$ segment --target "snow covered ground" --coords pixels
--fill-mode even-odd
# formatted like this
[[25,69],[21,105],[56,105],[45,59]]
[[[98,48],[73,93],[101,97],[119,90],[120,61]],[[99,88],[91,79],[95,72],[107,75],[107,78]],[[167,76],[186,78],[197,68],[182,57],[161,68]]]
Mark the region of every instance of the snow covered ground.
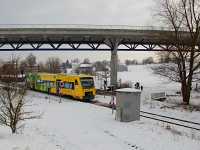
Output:
[[[175,96],[178,91],[180,92],[180,84],[169,80],[166,78],[162,77],[158,75],[153,74],[152,68],[151,70],[152,65],[134,65],[132,66],[128,66],[128,72],[118,72],[118,81],[120,78],[122,82],[131,82],[133,86],[136,82],[139,82],[142,86],[143,84],[144,89],[143,89],[141,97],[142,101],[146,101],[150,100],[150,94],[156,92],[166,92],[166,95],[172,95],[168,97],[168,101],[172,100],[171,101],[173,102],[180,103],[180,96]],[[192,97],[191,104],[200,105],[200,101],[198,99],[200,98],[200,94],[195,92],[192,92]],[[100,81],[96,81],[96,85],[98,88],[102,86],[103,85],[102,81],[98,80]],[[109,99],[105,99],[100,101],[105,101],[109,100],[110,101]]]
[[[29,91],[26,97],[27,100],[33,104],[29,109],[34,110],[35,113],[42,113],[42,119],[29,120],[26,122],[22,131],[15,135],[11,135],[10,131],[8,128],[0,126],[0,150],[79,150],[128,150],[186,150],[190,149],[195,150],[199,150],[200,144],[200,132],[193,130],[143,118],[139,121],[127,123],[119,122],[115,120],[115,115],[111,113],[110,109],[90,104],[62,98],[62,103],[59,103],[59,98],[54,96],[49,97],[45,94]],[[145,97],[150,89],[155,90],[164,90],[169,89],[169,91],[178,90],[177,86],[167,82],[163,79],[153,76],[149,70],[143,66],[137,67],[133,66],[134,71],[124,72],[128,77],[124,77],[123,73],[119,76],[124,79],[135,79],[135,81],[139,81],[145,86],[143,93],[141,104],[141,110],[184,119],[196,122],[200,122],[200,111],[190,111],[189,109],[185,109],[181,107],[169,107],[174,105],[170,103],[164,102],[151,101]],[[97,95],[96,100],[104,101],[108,102],[111,98],[107,95],[104,99],[104,96]],[[143,76],[142,80],[139,76]]]
[[[29,92],[27,98],[32,100],[34,104],[33,109],[34,107],[35,112],[42,112],[44,113],[41,119],[39,119],[28,121],[24,127],[23,132],[16,135],[11,135],[8,128],[0,127],[0,145],[1,149],[12,150],[94,150],[92,149],[101,150],[113,149],[118,150],[132,150],[136,149],[147,150],[166,150],[170,149],[175,150],[184,150],[188,149],[199,150],[200,142],[200,135],[198,132],[175,126],[171,126],[171,129],[167,129],[166,124],[141,118],[141,120],[136,122],[126,123],[117,122],[112,114],[110,109],[76,101],[65,99],[60,104],[58,98],[50,95],[50,103],[45,94],[33,92]],[[194,113],[173,111],[181,117],[188,118],[199,121],[199,113],[195,112]],[[149,110],[154,108],[144,107]]]

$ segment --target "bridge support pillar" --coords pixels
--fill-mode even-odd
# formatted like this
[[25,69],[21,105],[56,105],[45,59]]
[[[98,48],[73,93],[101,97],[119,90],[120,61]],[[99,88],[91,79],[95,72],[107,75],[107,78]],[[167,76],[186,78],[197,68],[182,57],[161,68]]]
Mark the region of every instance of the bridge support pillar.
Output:
[[117,80],[118,64],[118,59],[117,50],[120,43],[120,39],[111,39],[106,42],[106,43],[111,49],[111,60],[110,65],[111,69],[110,74],[110,85],[115,87],[116,89],[117,85]]
[[110,67],[111,65],[111,70],[110,74],[111,76],[110,80],[110,84],[115,87],[117,87],[117,79],[118,65],[118,58],[117,51],[117,47],[116,45],[115,50],[114,48],[111,52],[111,62]]

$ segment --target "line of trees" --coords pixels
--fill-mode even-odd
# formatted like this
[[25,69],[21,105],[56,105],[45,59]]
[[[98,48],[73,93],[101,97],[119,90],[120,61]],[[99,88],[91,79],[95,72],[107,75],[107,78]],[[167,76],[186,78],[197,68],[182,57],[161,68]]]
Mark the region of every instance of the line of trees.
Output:
[[143,58],[142,64],[151,64],[155,63],[153,57],[148,57],[144,59]]
[[20,74],[20,70],[19,68],[20,62],[19,58],[13,58],[8,62],[6,63],[1,65],[0,68],[0,78],[2,82],[4,76],[4,81],[6,82],[10,82],[10,78],[13,78],[13,80],[17,80],[18,75]]
[[125,64],[128,65],[137,65],[138,63],[139,62],[135,59],[131,60],[126,59],[128,60],[125,60]]
[[55,57],[49,57],[44,63],[42,62],[37,63],[36,55],[35,57],[33,54],[29,54],[25,59],[20,61],[20,58],[18,57],[12,58],[12,60],[2,63],[0,67],[0,77],[4,75],[9,76],[7,75],[11,76],[18,75],[22,74],[23,75],[27,72],[39,72],[37,71],[43,72],[56,73],[60,73],[61,71],[61,62],[59,58]]
[[43,72],[56,73],[60,73],[61,62],[59,58],[55,57],[50,57],[45,61],[47,62],[40,62],[37,64],[36,58],[37,57],[32,54],[29,54],[25,59],[21,61],[20,65],[20,69],[25,72],[31,72],[38,71]]
[[132,65],[145,64],[154,64],[155,62],[153,57],[146,57],[148,58],[144,58],[140,64],[136,59],[128,60],[130,59],[126,59],[125,61],[125,64],[128,65]]

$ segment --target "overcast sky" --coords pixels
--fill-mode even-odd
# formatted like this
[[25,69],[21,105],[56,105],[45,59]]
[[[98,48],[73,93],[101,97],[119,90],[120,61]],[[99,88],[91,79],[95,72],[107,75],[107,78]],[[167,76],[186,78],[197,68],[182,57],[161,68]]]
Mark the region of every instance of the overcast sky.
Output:
[[[151,26],[155,25],[153,18],[152,20],[153,13],[153,9],[155,5],[153,0],[0,0],[0,24],[82,24],[105,25],[120,25],[143,26]],[[39,52],[34,54],[38,56],[39,60],[43,60],[51,56],[59,56],[62,60],[74,58],[78,57],[81,58],[87,57],[94,61],[95,60],[110,59],[110,52],[94,52],[90,53],[86,52],[75,52],[77,53],[64,52],[60,53],[56,52]],[[122,61],[128,58],[131,59],[135,58],[140,60],[147,56],[151,56],[154,54],[151,52],[144,53],[142,52],[125,52],[119,53],[119,57]],[[0,52],[0,58],[5,59],[9,58],[11,53],[9,52]],[[14,53],[23,57],[29,53],[21,53]]]

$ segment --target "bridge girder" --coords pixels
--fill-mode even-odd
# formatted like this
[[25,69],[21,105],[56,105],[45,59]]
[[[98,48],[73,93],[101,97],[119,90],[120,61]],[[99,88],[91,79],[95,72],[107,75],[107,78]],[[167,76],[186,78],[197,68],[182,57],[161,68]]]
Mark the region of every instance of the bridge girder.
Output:
[[[76,50],[85,51],[111,51],[113,46],[109,45],[107,41],[111,41],[115,39],[120,39],[117,50],[120,51],[166,51],[174,49],[168,49],[177,43],[172,38],[168,38],[173,36],[174,32],[165,30],[154,30],[154,28],[146,29],[139,29],[125,26],[120,28],[116,27],[98,26],[86,26],[71,26],[69,25],[64,28],[56,26],[55,27],[47,28],[43,27],[31,28],[31,26],[18,27],[13,26],[9,28],[3,27],[3,29],[0,25],[0,51],[23,51],[27,50],[31,51],[38,50],[42,51],[49,50],[72,51]],[[183,43],[187,45],[191,42],[188,39],[188,32],[182,31],[181,34],[184,38]]]
[[[19,43],[6,42],[0,43],[0,51],[112,51],[113,49],[112,47],[107,41],[95,43],[93,42],[65,42],[53,43],[55,42],[49,40],[49,42],[44,42],[46,43],[41,42],[35,43],[30,42],[30,43],[19,42]],[[151,43],[151,42],[143,44],[142,41],[137,41],[139,42],[127,43],[119,42],[117,50],[120,51],[176,51],[176,49],[172,47],[174,47],[174,45],[168,44]]]

